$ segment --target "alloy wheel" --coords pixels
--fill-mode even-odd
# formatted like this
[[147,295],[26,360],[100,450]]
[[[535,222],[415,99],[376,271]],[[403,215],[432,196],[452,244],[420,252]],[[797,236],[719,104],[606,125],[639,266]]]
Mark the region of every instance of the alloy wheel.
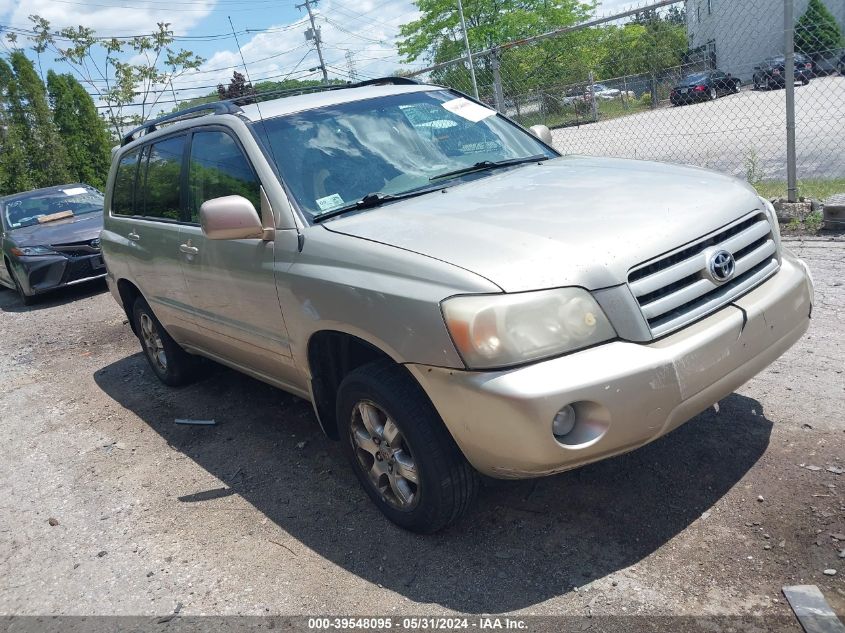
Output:
[[350,439],[359,466],[368,476],[369,482],[387,503],[403,511],[409,511],[415,507],[419,500],[419,475],[414,458],[403,435],[393,419],[378,405],[369,401],[359,401],[353,409],[350,427]]
[[166,354],[162,340],[156,325],[148,314],[144,313],[140,317],[140,322],[141,336],[145,350],[150,358],[158,367],[162,372],[166,372],[168,364]]

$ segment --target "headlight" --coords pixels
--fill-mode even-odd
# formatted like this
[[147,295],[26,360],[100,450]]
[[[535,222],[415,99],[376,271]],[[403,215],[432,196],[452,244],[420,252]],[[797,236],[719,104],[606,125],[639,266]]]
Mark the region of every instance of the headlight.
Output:
[[453,297],[442,302],[442,310],[449,332],[466,365],[471,368],[496,368],[520,364],[573,351],[614,338],[616,333],[601,308],[588,292],[580,288],[559,289],[515,294],[475,295]]
[[769,218],[774,238],[778,251],[778,256],[780,256],[781,248],[781,237],[779,223],[774,207],[770,201],[762,197],[759,197]]
[[29,256],[52,255],[59,255],[56,251],[44,246],[31,246],[27,247],[14,247],[10,249],[12,254],[16,256]]

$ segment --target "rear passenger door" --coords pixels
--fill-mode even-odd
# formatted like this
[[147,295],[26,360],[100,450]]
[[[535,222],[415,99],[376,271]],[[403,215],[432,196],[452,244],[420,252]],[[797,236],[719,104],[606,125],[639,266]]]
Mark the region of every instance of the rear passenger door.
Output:
[[111,204],[112,227],[119,235],[117,240],[111,240],[122,252],[117,258],[127,261],[131,277],[165,328],[180,343],[193,327],[189,298],[181,269],[180,234],[180,223],[185,203],[185,193],[182,184],[182,168],[187,141],[187,134],[178,134],[157,140],[123,156],[118,167]]
[[207,352],[264,375],[284,381],[293,369],[289,343],[276,288],[274,272],[274,242],[257,239],[231,240],[210,240],[205,237],[199,224],[199,209],[205,201],[228,195],[239,195],[249,200],[260,214],[261,204],[261,184],[236,137],[224,127],[197,128],[191,136],[187,172],[187,223],[182,226],[182,268],[195,312],[200,346]]

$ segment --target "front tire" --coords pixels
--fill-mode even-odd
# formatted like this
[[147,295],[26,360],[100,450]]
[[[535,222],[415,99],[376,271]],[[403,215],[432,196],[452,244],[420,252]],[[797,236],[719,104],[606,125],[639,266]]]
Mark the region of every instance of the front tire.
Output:
[[404,369],[390,362],[379,361],[362,366],[349,373],[338,388],[337,415],[342,446],[362,487],[387,518],[402,528],[419,533],[433,533],[455,522],[466,512],[475,496],[478,485],[478,475],[468,463],[445,427],[439,415],[420,387]]
[[12,279],[19,297],[21,301],[24,306],[31,306],[35,301],[35,296],[26,294],[22,286],[14,273],[10,271]]
[[136,333],[151,369],[162,382],[170,386],[180,386],[191,382],[194,377],[196,366],[195,358],[183,350],[169,335],[155,316],[144,298],[140,297],[134,302],[133,315]]

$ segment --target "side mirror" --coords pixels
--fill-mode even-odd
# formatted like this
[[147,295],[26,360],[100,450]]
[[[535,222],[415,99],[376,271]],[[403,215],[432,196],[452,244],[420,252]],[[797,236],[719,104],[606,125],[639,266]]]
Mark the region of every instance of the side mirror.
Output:
[[264,230],[258,214],[252,203],[244,197],[236,195],[230,195],[209,200],[203,203],[200,208],[200,221],[203,233],[208,239],[217,240],[244,239],[256,239],[263,238]]
[[535,125],[530,127],[530,132],[539,139],[548,145],[552,145],[553,141],[550,129],[545,125]]

